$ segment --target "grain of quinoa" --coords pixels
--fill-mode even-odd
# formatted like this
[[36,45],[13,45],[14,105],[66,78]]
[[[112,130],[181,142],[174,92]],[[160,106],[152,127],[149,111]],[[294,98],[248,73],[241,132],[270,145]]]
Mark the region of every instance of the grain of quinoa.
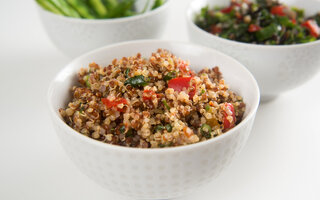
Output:
[[82,134],[105,143],[131,147],[148,148],[157,148],[190,144],[216,137],[223,134],[241,121],[245,110],[245,105],[241,97],[229,90],[223,79],[218,67],[211,69],[204,69],[197,73],[189,69],[189,63],[175,56],[166,50],[159,49],[148,58],[143,58],[140,53],[131,57],[124,57],[120,60],[114,59],[110,65],[102,67],[95,63],[91,63],[88,68],[81,68],[78,74],[78,85],[72,88],[73,97],[65,109],[61,108],[59,111],[65,122],[71,127]]

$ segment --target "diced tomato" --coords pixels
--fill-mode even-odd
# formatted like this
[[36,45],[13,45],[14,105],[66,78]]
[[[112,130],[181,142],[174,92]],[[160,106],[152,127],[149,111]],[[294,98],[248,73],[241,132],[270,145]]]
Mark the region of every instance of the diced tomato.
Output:
[[257,25],[253,24],[250,24],[248,30],[250,32],[256,32],[262,29],[261,28],[261,27]]
[[221,33],[222,32],[222,28],[218,26],[213,25],[209,28],[211,28],[211,31],[209,31],[213,34]]
[[230,6],[222,9],[220,10],[221,12],[226,14],[231,12],[232,11],[234,7],[241,7],[241,4],[240,4],[236,2],[232,2]]
[[226,14],[231,12],[233,8],[233,6],[229,6],[229,7],[224,8],[220,10],[221,12]]
[[291,22],[294,24],[296,24],[296,19],[291,19]]
[[[190,82],[192,78],[193,77],[178,77],[173,79],[172,79],[168,81],[168,86],[169,88],[173,88],[176,91],[180,92],[184,89],[183,88],[189,89],[190,87]],[[193,88],[190,92],[189,90],[189,98],[192,99],[195,94],[196,90],[196,86],[197,85],[193,84]]]
[[274,15],[284,16],[286,15],[284,11],[284,10],[286,7],[287,6],[279,5],[278,6],[274,6],[272,7],[270,12]]
[[318,36],[319,38],[320,33],[320,29],[315,20],[308,20],[301,25],[305,27],[309,30],[311,35],[317,38]]
[[232,6],[241,7],[241,4],[236,2],[232,2],[232,4],[231,2]]
[[236,12],[235,15],[237,19],[241,20],[243,17],[240,12]]
[[103,104],[107,106],[108,109],[109,107],[109,109],[113,107],[116,107],[118,111],[120,112],[124,112],[124,109],[119,108],[117,107],[119,104],[123,104],[128,105],[128,103],[126,99],[122,98],[118,98],[114,100],[111,101],[107,98],[102,98],[101,100]]
[[[233,128],[235,125],[236,118],[235,117],[235,113],[234,106],[230,103],[225,103],[224,107],[222,108],[224,109],[223,112],[223,120],[224,130],[227,130]],[[228,121],[228,116],[232,116],[233,120],[231,124],[229,120]]]
[[150,90],[144,90],[143,93],[143,100],[145,101],[152,100],[153,96],[153,95],[157,95],[154,91]]
[[168,86],[169,88],[173,88],[175,91],[179,91],[179,92],[183,90],[183,88],[189,88],[190,86],[190,81],[192,77],[178,77],[173,79],[172,79],[168,81]]
[[190,68],[187,63],[183,61],[179,61],[179,68],[182,73],[182,74],[187,75],[194,76],[194,72],[191,70],[190,69]]

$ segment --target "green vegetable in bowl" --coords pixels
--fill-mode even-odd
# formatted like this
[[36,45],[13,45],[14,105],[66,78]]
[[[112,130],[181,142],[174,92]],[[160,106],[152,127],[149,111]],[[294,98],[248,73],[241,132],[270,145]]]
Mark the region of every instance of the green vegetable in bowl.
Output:
[[[46,10],[56,14],[70,17],[79,18],[93,19],[97,19],[118,18],[131,16],[143,13],[147,11],[147,8],[151,0],[146,1],[145,9],[141,12],[137,12],[135,9],[135,4],[137,0],[35,0],[39,5]],[[165,3],[165,0],[154,0],[151,10],[155,9],[161,6]]]
[[108,12],[107,8],[106,7],[101,0],[89,0],[89,3],[93,9],[97,14],[100,18],[106,17]]
[[201,9],[200,13],[196,17],[195,22],[197,26],[206,31],[222,38],[234,40],[241,42],[260,44],[278,45],[285,44],[292,44],[310,42],[320,39],[320,13],[308,18],[304,17],[304,10],[297,8],[291,8],[275,0],[258,0],[255,2],[251,2],[248,0],[231,0],[229,6],[225,7],[216,7],[212,9],[207,6]]
[[67,1],[69,4],[70,5],[79,13],[81,17],[89,19],[94,19],[95,17],[92,13],[91,9],[88,6],[85,1],[79,0],[67,0]]
[[147,78],[142,75],[137,75],[139,76],[135,76],[128,79],[123,83],[126,85],[131,85],[133,87],[139,87],[146,86],[148,83],[148,78]]

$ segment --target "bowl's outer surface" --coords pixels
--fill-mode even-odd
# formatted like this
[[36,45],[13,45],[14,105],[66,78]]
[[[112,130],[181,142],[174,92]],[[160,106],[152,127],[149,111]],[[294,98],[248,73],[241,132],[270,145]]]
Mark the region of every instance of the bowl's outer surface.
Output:
[[81,19],[66,17],[54,14],[45,10],[38,6],[39,15],[43,25],[50,39],[56,47],[66,54],[72,57],[78,56],[89,51],[106,45],[124,41],[143,39],[152,39],[159,38],[162,34],[165,28],[166,23],[168,19],[171,0],[168,0],[164,5],[152,11],[139,15],[130,17],[113,19],[90,20],[86,19]]
[[[219,50],[237,59],[250,70],[258,81],[263,99],[274,97],[288,90],[298,87],[314,76],[318,71],[320,67],[320,41],[313,42],[304,44],[294,45],[272,46],[268,45],[257,45],[242,43],[224,39],[206,32],[197,27],[193,22],[196,13],[198,13],[202,7],[208,5],[212,6],[217,5],[227,5],[231,0],[193,0],[190,5],[187,12],[187,20],[189,37],[191,41],[203,45]],[[310,0],[306,1],[292,0],[283,0],[287,5],[296,6],[305,9],[307,17],[313,14],[320,10],[320,1]]]
[[[259,90],[255,80],[248,70],[235,60],[216,51],[208,48],[182,43],[158,41],[136,41],[102,48],[76,59],[60,72],[50,86],[48,96],[50,111],[54,126],[62,145],[70,157],[83,173],[107,189],[124,195],[142,199],[164,199],[184,195],[203,184],[207,183],[220,173],[234,158],[240,151],[245,144],[250,133],[259,101]],[[143,57],[148,57],[159,48],[165,48],[185,60],[189,60],[193,69],[198,70],[206,66],[211,67],[218,65],[231,88],[243,97],[247,106],[244,120],[234,128],[225,134],[214,139],[187,146],[161,149],[143,149],[120,147],[99,142],[77,133],[63,122],[58,113],[58,109],[65,106],[70,97],[69,89],[75,84],[77,71],[82,67],[86,67],[89,63],[94,61],[102,66],[108,64],[115,58],[134,55],[140,51]]]

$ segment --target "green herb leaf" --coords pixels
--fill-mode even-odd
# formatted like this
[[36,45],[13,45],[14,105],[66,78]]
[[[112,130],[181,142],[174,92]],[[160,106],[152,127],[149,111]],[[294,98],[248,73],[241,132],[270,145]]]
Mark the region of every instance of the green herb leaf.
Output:
[[130,69],[128,67],[125,71],[125,78],[128,78],[129,77]]
[[262,42],[263,41],[270,38],[274,35],[277,34],[278,30],[278,28],[277,24],[274,23],[270,24],[270,25],[266,27],[261,29],[261,30],[256,32],[255,35],[258,41]]
[[131,129],[129,129],[125,135],[126,137],[130,137],[133,136],[133,130]]
[[137,75],[139,76],[135,76],[126,80],[124,84],[127,85],[131,85],[133,87],[139,87],[148,85],[148,79],[142,75]]
[[83,77],[85,78],[83,78],[85,82],[86,87],[90,88],[91,86],[90,82],[89,81],[89,77],[91,76],[87,75],[85,76]]
[[203,124],[200,129],[200,131],[203,137],[208,138],[206,139],[210,139],[212,137],[211,134],[212,129],[211,126],[210,126],[207,124]]
[[119,130],[121,132],[119,133],[124,133],[126,129],[127,128],[123,125],[124,126],[121,126]]
[[172,132],[172,128],[171,124],[166,124],[165,127],[168,132]]
[[176,77],[176,72],[174,71],[170,71],[172,72],[169,72],[165,75],[163,79],[164,81],[168,81]]
[[169,110],[170,110],[170,106],[168,105],[166,100],[164,100],[162,101],[165,107]]
[[211,108],[210,105],[206,104],[208,105],[205,105],[205,110],[208,112],[210,109]]
[[157,125],[155,128],[156,133],[157,131],[161,131],[165,129],[166,128],[162,125]]

